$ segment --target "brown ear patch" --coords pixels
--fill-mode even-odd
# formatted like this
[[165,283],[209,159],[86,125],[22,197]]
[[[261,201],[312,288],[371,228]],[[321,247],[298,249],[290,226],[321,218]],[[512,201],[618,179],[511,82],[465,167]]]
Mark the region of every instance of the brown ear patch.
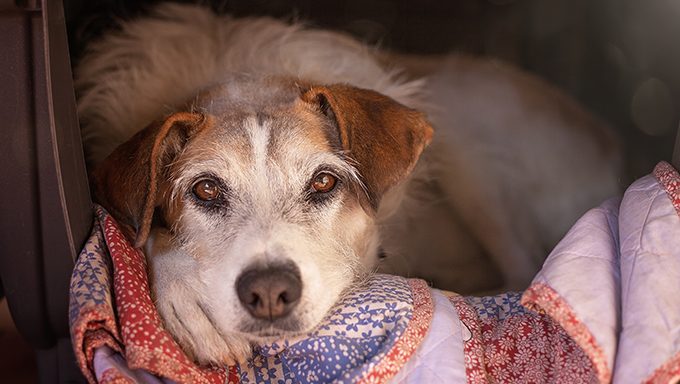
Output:
[[143,246],[149,234],[154,211],[158,200],[159,187],[163,173],[163,169],[185,145],[193,134],[211,124],[211,118],[202,114],[180,112],[172,115],[163,121],[154,122],[120,146],[92,172],[95,200],[109,211],[122,227],[124,232],[137,248]]
[[339,140],[343,149],[352,160],[354,160],[367,188],[371,205],[376,208],[383,194],[390,188],[405,178],[415,165],[422,151],[432,138],[433,129],[422,113],[407,107],[386,96],[374,91],[344,85],[314,86],[301,95],[303,101],[316,105],[319,111],[335,121]]

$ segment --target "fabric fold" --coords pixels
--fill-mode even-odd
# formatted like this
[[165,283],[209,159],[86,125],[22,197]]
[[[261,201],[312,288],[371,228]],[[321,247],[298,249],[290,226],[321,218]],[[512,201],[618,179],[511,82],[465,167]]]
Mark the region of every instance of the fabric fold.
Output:
[[615,360],[621,313],[620,304],[620,278],[618,229],[619,217],[618,207],[619,199],[614,198],[589,211],[580,218],[550,254],[543,267],[524,294],[522,300],[524,305],[536,311],[541,311],[552,317],[578,344],[590,358],[597,372],[598,381],[605,384],[611,380]]
[[680,380],[680,175],[668,163],[660,163],[655,169],[654,174],[641,178],[629,187],[621,204],[622,220],[620,228],[621,247],[622,293],[623,316],[615,376],[615,381],[626,382],[639,382],[666,383]]
[[611,199],[583,215],[551,253],[527,291],[486,297],[467,297],[432,289],[421,280],[374,274],[365,284],[344,296],[317,328],[298,338],[259,345],[246,365],[231,367],[200,367],[188,358],[164,327],[151,298],[144,254],[129,244],[111,216],[101,207],[95,206],[96,218],[90,239],[85,244],[72,274],[69,316],[73,346],[80,367],[90,383],[272,383],[317,382],[362,383],[468,382],[663,383],[680,381],[680,194],[680,174],[667,163],[659,163],[654,172],[630,185],[622,199]]

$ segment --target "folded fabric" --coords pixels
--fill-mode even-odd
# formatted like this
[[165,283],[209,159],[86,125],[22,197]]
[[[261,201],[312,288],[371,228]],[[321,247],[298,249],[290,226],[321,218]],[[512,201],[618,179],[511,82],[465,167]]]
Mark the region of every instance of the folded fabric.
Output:
[[622,382],[671,382],[680,378],[680,235],[680,175],[669,165],[661,162],[653,175],[639,180],[630,187],[621,201],[613,199],[583,216],[551,254],[527,291],[488,297],[464,297],[430,288],[421,280],[376,274],[347,294],[315,329],[302,337],[257,345],[246,365],[230,367],[202,367],[194,365],[164,328],[151,299],[144,255],[127,242],[112,217],[97,205],[94,229],[77,262],[72,276],[70,316],[72,339],[80,367],[90,382],[119,383],[135,382],[230,383],[306,383],[323,382],[356,383],[556,382],[563,383]]
[[595,366],[599,382],[632,383],[670,383],[680,381],[680,268],[680,174],[668,163],[660,162],[653,173],[634,182],[626,191],[622,200],[612,199],[585,214],[573,227],[552,252],[522,299],[524,306],[546,313],[562,326],[586,353]]
[[215,383],[236,382],[235,372],[224,367],[198,367],[187,357],[168,332],[164,330],[158,314],[151,300],[144,256],[140,250],[132,248],[111,216],[101,206],[95,206],[96,217],[92,233],[80,255],[73,272],[70,291],[70,325],[72,341],[80,368],[90,382],[143,382],[153,376],[183,383]]
[[258,346],[247,365],[232,367],[199,367],[189,360],[172,338],[164,329],[150,298],[144,255],[127,242],[112,217],[101,207],[97,205],[95,227],[77,262],[72,278],[70,314],[72,340],[80,366],[90,382],[155,382],[169,380],[186,383],[287,382],[381,382],[394,375],[412,354],[426,334],[432,315],[433,306],[428,287],[423,281],[376,275],[349,294],[329,312],[324,322],[303,338]]

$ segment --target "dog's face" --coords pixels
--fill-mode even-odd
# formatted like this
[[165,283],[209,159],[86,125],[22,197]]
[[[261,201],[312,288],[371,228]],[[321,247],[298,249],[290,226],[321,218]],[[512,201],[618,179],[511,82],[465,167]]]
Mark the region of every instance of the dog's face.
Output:
[[303,87],[284,80],[249,81],[234,81],[202,93],[189,108],[202,113],[178,113],[145,129],[111,155],[94,173],[97,199],[114,215],[137,246],[146,246],[154,299],[166,326],[184,348],[200,362],[231,362],[248,357],[252,341],[307,331],[317,324],[342,293],[371,269],[376,260],[379,241],[374,220],[381,197],[409,173],[433,131],[420,114],[374,92],[345,86]]

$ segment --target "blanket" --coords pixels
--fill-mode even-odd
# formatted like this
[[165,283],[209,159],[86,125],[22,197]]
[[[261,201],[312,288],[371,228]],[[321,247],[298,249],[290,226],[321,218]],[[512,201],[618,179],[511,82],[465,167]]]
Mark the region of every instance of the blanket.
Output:
[[90,382],[117,383],[145,382],[218,383],[303,383],[323,382],[356,383],[410,382],[414,383],[561,382],[667,383],[680,381],[680,282],[680,176],[668,163],[659,163],[653,174],[642,178],[629,187],[622,199],[612,199],[585,214],[552,252],[527,291],[487,297],[467,297],[433,289],[420,280],[376,274],[345,296],[316,328],[304,336],[256,346],[248,363],[231,367],[200,367],[191,361],[165,329],[150,296],[144,255],[127,242],[112,217],[102,208],[97,206],[94,229],[74,268],[71,286],[70,323],[73,344],[80,368]]

